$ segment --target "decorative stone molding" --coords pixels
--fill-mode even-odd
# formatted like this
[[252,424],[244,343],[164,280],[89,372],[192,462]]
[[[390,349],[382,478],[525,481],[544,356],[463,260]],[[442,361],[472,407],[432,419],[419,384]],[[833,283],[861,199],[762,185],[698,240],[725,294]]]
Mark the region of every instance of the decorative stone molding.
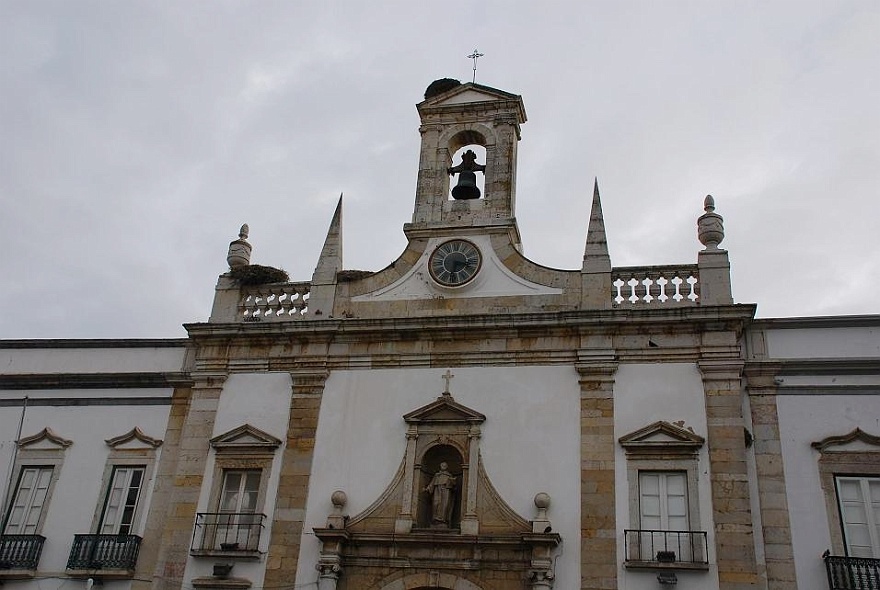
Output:
[[46,427],[38,433],[30,436],[21,438],[17,442],[18,448],[33,447],[44,441],[61,448],[66,448],[72,445],[73,441],[64,438],[58,435],[48,427]]
[[157,448],[163,444],[162,440],[151,437],[142,432],[139,427],[135,427],[125,434],[105,440],[105,443],[110,447],[115,449],[135,440],[151,448]]
[[233,453],[248,454],[272,452],[281,445],[281,440],[249,424],[245,424],[211,439],[210,444],[216,451],[229,454]]
[[[454,376],[446,372],[447,388],[435,401],[406,414],[403,418],[407,424],[404,458],[392,481],[379,498],[361,513],[349,519],[342,513],[347,499],[343,491],[332,493],[333,512],[327,517],[326,527],[313,529],[322,546],[318,564],[320,590],[380,589],[413,587],[489,589],[519,587],[528,578],[529,589],[551,589],[554,577],[552,553],[562,539],[552,528],[547,512],[551,502],[548,494],[540,493],[536,496],[537,519],[531,522],[520,516],[503,500],[489,480],[480,455],[481,428],[486,419],[483,414],[456,402],[449,391],[449,382]],[[452,482],[452,509],[438,518],[437,489],[438,474],[443,485]],[[469,586],[443,572],[453,569],[473,570],[468,577],[479,585]],[[414,585],[400,586],[403,572],[414,574],[421,581]]]
[[687,455],[695,455],[705,443],[704,438],[688,430],[665,421],[658,421],[619,438],[619,442],[624,448],[628,456]]
[[811,443],[811,447],[821,452],[847,451],[850,449],[836,449],[832,447],[843,447],[855,442],[860,442],[872,446],[878,447],[876,450],[880,453],[880,436],[871,435],[857,427],[846,435],[830,436],[818,441]]

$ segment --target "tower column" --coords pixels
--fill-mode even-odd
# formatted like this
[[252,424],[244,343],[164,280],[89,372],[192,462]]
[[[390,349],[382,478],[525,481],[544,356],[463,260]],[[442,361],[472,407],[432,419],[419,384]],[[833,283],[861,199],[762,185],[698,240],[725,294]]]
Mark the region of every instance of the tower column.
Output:
[[720,359],[701,359],[699,366],[702,375],[706,408],[708,444],[716,556],[720,590],[753,590],[766,587],[759,576],[756,555],[744,433],[745,426],[742,401],[742,374],[744,363],[738,358]]
[[[265,588],[289,586],[296,576],[314,449],[320,406],[325,383],[329,373],[323,370],[291,372],[292,386],[287,441],[283,452],[281,469],[269,547],[266,559]],[[335,579],[332,567],[325,577],[322,571],[322,583],[326,584]]]
[[[615,590],[617,586],[617,536],[615,502],[615,467],[614,410],[613,393],[614,375],[618,366],[616,362],[598,359],[594,361],[579,362],[576,367],[579,375],[581,406],[581,542],[581,590]],[[610,353],[604,357],[613,358]]]

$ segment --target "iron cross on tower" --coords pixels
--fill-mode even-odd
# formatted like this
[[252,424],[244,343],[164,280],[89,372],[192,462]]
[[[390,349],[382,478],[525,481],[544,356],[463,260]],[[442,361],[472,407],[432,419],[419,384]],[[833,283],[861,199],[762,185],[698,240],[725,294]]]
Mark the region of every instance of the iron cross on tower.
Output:
[[467,57],[473,60],[473,77],[472,82],[476,83],[475,82],[475,78],[477,67],[477,60],[485,55],[481,53],[480,54],[476,48],[473,53]]

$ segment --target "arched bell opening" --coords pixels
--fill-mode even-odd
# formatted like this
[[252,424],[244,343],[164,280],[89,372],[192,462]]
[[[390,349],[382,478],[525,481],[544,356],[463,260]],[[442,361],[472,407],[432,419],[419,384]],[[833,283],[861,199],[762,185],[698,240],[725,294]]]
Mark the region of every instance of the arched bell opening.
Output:
[[461,522],[463,478],[462,456],[456,448],[450,445],[436,445],[426,451],[419,466],[419,484],[418,506],[416,522],[418,527],[443,530],[451,530],[460,529]]
[[468,143],[455,151],[451,159],[453,165],[448,169],[454,171],[451,176],[449,185],[448,200],[473,200],[485,197],[485,173],[486,149],[483,145]]

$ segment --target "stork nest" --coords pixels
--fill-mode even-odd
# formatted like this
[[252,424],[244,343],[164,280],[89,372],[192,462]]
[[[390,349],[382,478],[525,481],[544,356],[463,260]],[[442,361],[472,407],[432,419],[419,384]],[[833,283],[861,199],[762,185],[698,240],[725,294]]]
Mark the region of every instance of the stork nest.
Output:
[[247,265],[232,269],[229,273],[230,277],[242,286],[250,286],[284,282],[289,282],[289,276],[287,272],[281,269],[268,266],[256,265]]

